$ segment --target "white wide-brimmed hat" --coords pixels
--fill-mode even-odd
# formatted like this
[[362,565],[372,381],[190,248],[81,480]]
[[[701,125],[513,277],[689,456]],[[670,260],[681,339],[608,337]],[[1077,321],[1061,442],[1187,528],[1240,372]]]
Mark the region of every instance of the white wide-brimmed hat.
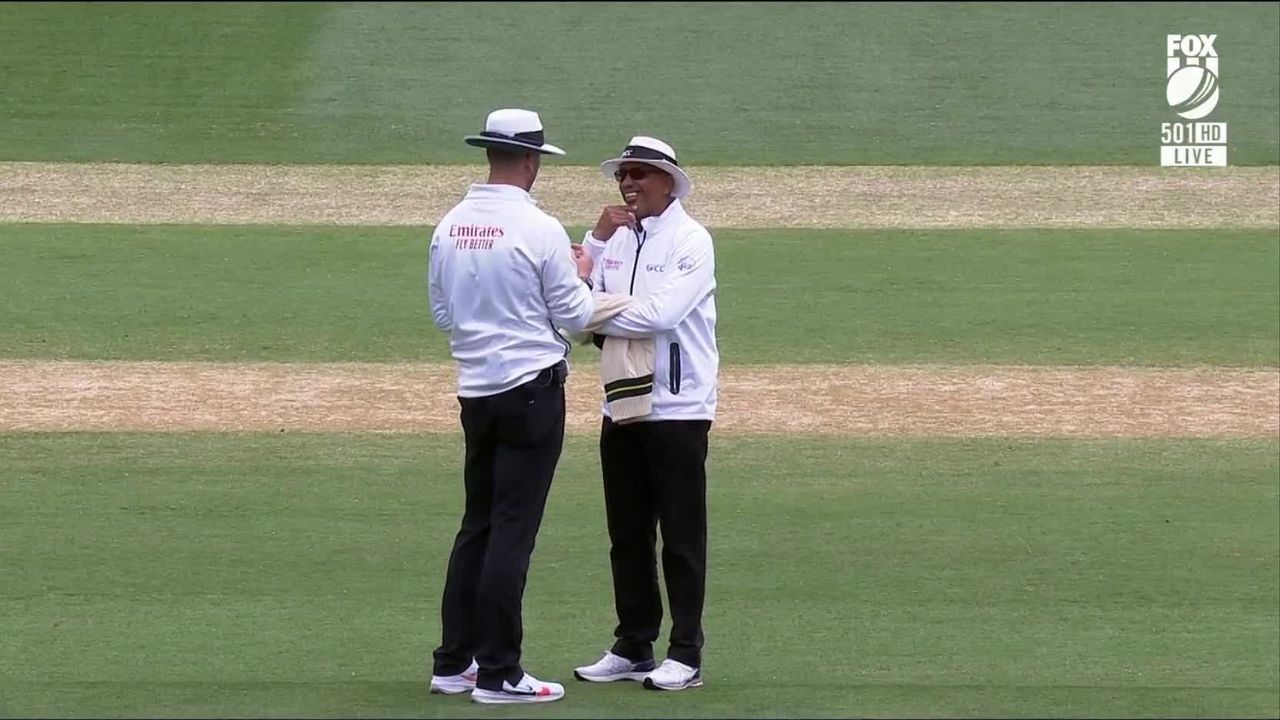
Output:
[[546,143],[544,131],[538,113],[529,110],[508,108],[496,110],[489,114],[486,121],[485,130],[478,135],[467,136],[464,141],[472,146],[513,150],[518,149],[531,150],[544,154],[565,155],[564,151],[559,147]]
[[637,136],[632,138],[619,157],[608,160],[601,164],[602,174],[607,178],[612,180],[617,169],[622,163],[642,163],[657,167],[671,176],[674,181],[672,196],[676,198],[685,197],[692,189],[691,180],[678,163],[675,152],[671,146],[655,137]]

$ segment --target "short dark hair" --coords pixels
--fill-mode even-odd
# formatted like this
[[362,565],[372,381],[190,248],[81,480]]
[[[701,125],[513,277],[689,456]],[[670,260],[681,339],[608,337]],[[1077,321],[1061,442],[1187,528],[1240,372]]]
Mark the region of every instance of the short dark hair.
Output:
[[498,166],[508,166],[516,164],[526,156],[530,151],[523,150],[489,147],[486,151],[489,163]]

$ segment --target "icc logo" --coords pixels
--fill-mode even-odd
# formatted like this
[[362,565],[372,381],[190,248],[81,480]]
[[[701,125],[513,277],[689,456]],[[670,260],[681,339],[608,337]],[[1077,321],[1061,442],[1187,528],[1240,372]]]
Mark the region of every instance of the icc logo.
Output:
[[1213,44],[1218,35],[1197,35],[1167,35],[1167,78],[1166,97],[1169,105],[1178,115],[1186,119],[1197,120],[1210,114],[1217,105],[1219,97],[1219,59]]

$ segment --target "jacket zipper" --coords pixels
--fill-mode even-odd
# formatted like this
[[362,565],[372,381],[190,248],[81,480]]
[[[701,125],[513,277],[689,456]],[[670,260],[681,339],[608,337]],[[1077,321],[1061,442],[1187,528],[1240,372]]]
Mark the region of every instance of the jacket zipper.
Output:
[[640,257],[640,253],[647,236],[647,230],[642,230],[642,232],[637,234],[637,245],[630,282],[629,295],[634,295],[634,285]]
[[549,327],[556,338],[564,348],[564,355],[566,358],[571,354],[572,346],[570,342],[559,332],[555,325],[554,320],[548,318]]

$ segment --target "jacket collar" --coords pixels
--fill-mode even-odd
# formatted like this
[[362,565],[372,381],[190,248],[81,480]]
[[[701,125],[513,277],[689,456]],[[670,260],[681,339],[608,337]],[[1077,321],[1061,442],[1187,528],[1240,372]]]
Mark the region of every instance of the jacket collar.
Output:
[[659,216],[645,218],[640,220],[641,227],[647,232],[653,233],[667,227],[677,225],[684,218],[686,214],[679,199],[673,199],[666,209]]
[[539,203],[526,191],[518,186],[503,184],[476,183],[471,185],[467,195],[467,199],[487,199],[517,201],[522,201],[535,205]]

